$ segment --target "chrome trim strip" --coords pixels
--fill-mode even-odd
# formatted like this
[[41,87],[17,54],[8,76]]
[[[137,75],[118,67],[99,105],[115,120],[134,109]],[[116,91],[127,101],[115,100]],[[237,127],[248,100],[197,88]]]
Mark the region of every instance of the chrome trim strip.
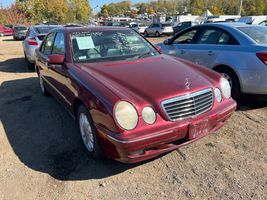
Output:
[[65,100],[70,106],[71,104],[71,102],[67,100],[65,96],[57,89],[43,76],[42,77],[45,81],[48,85],[49,83],[49,87],[50,86]]
[[[214,101],[213,95],[212,88],[208,88],[194,93],[189,93],[185,95],[176,97],[162,101],[161,104],[162,107],[167,116],[170,121],[175,121],[189,118],[193,118],[198,116],[201,114],[202,114],[207,111],[211,108],[212,108]],[[168,111],[168,106],[170,107],[170,105],[167,105],[166,104],[174,103],[174,107],[176,106],[175,103],[176,101],[180,101],[196,97],[197,96],[201,95],[204,94],[206,95],[203,97],[210,99],[211,106],[203,111],[194,115],[187,117],[182,117],[174,119],[171,119],[171,116],[169,116]],[[195,101],[194,99],[193,102],[194,108],[196,108]],[[209,95],[209,92],[211,92],[211,95]],[[166,105],[167,107],[166,109],[164,105]],[[202,99],[202,97],[198,98],[201,99]],[[198,108],[198,110],[202,110],[200,109]],[[176,104],[179,105],[179,104],[180,103]],[[210,98],[211,96],[211,100]],[[206,93],[208,94],[205,94]]]
[[113,137],[109,135],[106,136],[113,140],[117,142],[125,144],[130,143],[137,142],[153,138],[164,135],[169,134],[173,132],[173,130],[169,130],[171,131],[162,132],[151,136],[148,136],[132,140],[120,140]]

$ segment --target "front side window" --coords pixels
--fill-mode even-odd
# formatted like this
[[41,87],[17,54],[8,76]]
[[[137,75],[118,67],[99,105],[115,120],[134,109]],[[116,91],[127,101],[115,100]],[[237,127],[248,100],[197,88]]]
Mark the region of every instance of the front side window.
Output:
[[182,34],[183,35],[179,35],[173,42],[175,44],[190,44],[193,40],[194,36],[196,35],[197,31],[198,30],[194,29],[192,30],[191,30]]
[[138,34],[135,33],[135,31],[127,30],[116,30],[112,31],[83,32],[72,33],[71,36],[72,53],[74,62],[93,62],[110,61],[130,59],[140,58],[141,57],[157,55],[158,53],[153,46],[152,46]]
[[54,41],[55,33],[53,32],[49,34],[43,44],[41,50],[42,53],[46,55],[50,55],[52,51],[53,41]]
[[256,42],[256,43],[261,44],[267,44],[267,27],[265,26],[252,26],[248,27],[239,27],[238,29],[244,33]]
[[65,47],[64,38],[64,34],[60,32],[58,32],[55,39],[53,49],[52,54],[65,54]]

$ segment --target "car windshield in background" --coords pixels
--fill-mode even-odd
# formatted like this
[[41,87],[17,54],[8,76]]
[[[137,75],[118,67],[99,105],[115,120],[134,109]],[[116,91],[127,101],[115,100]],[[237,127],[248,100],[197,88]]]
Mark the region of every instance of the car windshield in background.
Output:
[[238,29],[247,35],[259,44],[267,44],[267,27],[263,26],[253,26],[249,27],[239,27]]
[[46,34],[52,29],[56,27],[53,26],[46,26],[42,27],[34,27],[35,31],[40,34]]
[[92,62],[111,61],[131,59],[135,59],[150,56],[157,55],[158,53],[152,45],[151,45],[139,35],[134,32],[136,31],[126,30],[116,30],[112,31],[107,31],[85,32],[77,32],[71,34],[72,52],[74,62]]
[[167,27],[171,26],[171,24],[162,24],[162,27]]
[[19,31],[24,31],[28,29],[25,27],[14,27],[14,30]]

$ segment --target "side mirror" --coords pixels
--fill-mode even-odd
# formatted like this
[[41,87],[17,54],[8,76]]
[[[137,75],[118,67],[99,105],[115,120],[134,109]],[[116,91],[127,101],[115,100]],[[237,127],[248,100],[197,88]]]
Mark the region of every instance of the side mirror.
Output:
[[49,60],[48,63],[51,64],[63,64],[65,56],[61,54],[52,54],[48,56]]
[[170,45],[171,43],[171,39],[169,38],[163,41],[164,46],[165,45]]
[[160,53],[162,53],[162,50],[160,46],[156,46],[157,51]]

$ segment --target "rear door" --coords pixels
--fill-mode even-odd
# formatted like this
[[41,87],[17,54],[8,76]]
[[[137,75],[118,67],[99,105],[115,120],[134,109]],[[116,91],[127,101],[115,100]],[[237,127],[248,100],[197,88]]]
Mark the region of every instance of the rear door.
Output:
[[188,54],[190,54],[190,60],[195,63],[198,64],[211,68],[214,64],[215,63],[217,58],[226,51],[233,50],[237,48],[235,47],[239,44],[235,38],[229,33],[223,29],[215,27],[204,27],[198,36],[193,44],[191,44],[191,48],[192,49],[188,50]]
[[48,87],[53,90],[54,90],[52,73],[51,72],[49,68],[49,64],[48,63],[49,59],[48,56],[53,53],[52,52],[53,45],[56,33],[54,32],[48,34],[40,48],[40,50],[37,50],[36,59],[36,65],[38,66],[40,74]]

